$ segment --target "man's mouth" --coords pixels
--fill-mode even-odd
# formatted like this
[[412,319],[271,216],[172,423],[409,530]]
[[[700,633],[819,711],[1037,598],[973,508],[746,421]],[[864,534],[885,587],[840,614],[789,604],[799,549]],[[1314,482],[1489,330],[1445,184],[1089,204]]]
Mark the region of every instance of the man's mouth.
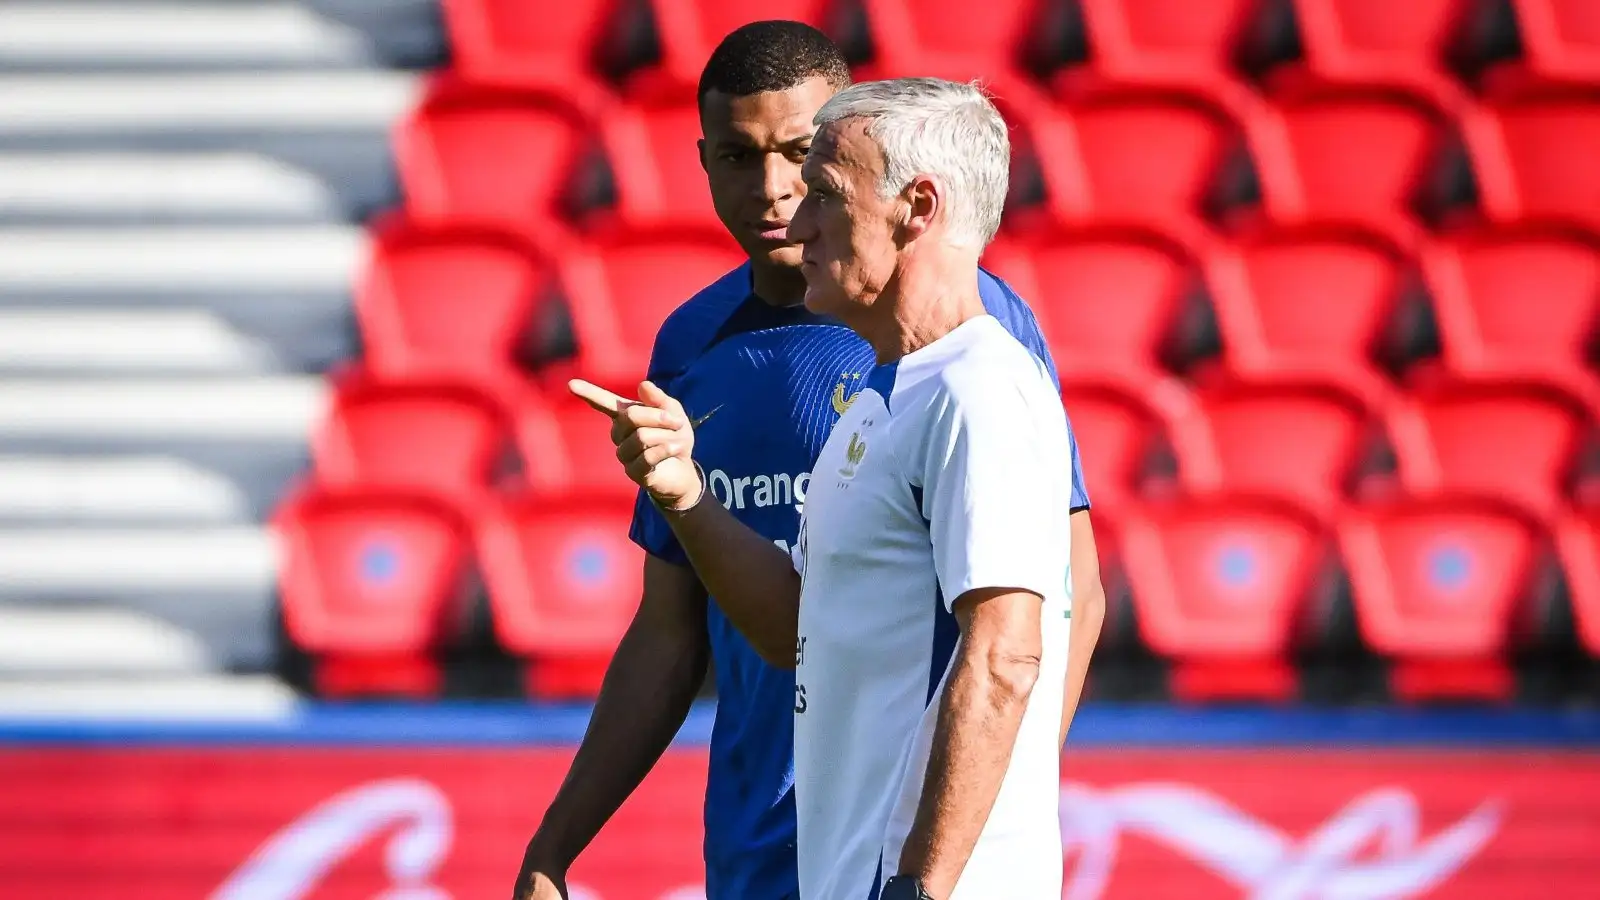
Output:
[[763,240],[776,241],[788,241],[789,220],[764,220],[756,224],[756,231]]

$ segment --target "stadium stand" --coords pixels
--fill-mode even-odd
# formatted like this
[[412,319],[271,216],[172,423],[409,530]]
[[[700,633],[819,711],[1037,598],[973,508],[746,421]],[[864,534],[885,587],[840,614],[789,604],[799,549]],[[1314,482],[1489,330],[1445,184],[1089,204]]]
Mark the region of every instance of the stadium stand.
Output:
[[1540,75],[1600,83],[1600,10],[1582,0],[1511,0],[1523,42],[1528,68]]
[[1252,24],[1260,20],[1265,4],[1260,0],[1222,0],[1204,4],[1178,3],[1167,0],[1081,0],[1079,5],[1087,34],[1090,65],[1067,67],[1061,74],[1061,86],[1069,88],[1076,83],[1103,79],[1162,84],[1183,84],[1219,99],[1236,98],[1247,90],[1242,82],[1241,61],[1249,54],[1245,46],[1251,41]]
[[1338,526],[1338,542],[1349,575],[1363,639],[1377,653],[1394,661],[1391,686],[1396,697],[1410,701],[1447,698],[1511,700],[1515,688],[1508,660],[1516,615],[1530,604],[1542,537],[1538,523],[1514,507],[1488,500],[1443,494],[1414,496],[1393,503],[1349,507]]
[[1193,496],[1180,503],[1150,504],[1126,516],[1120,527],[1122,557],[1144,639],[1153,650],[1173,663],[1171,688],[1174,698],[1191,701],[1242,699],[1282,701],[1298,696],[1291,656],[1296,625],[1316,587],[1325,540],[1317,520],[1292,504],[1247,496],[1207,498]]
[[1285,701],[1302,695],[1309,658],[1330,648],[1377,659],[1388,695],[1408,701],[1514,698],[1530,652],[1567,643],[1600,662],[1600,605],[1594,572],[1600,407],[1600,16],[1581,0],[998,0],[973,17],[969,4],[902,0],[581,0],[535,5],[519,0],[188,0],[176,3],[5,4],[0,13],[0,672],[37,676],[70,696],[73,679],[144,673],[203,694],[215,678],[279,673],[298,689],[339,696],[509,693],[562,699],[590,695],[637,594],[637,552],[624,538],[631,497],[599,432],[559,388],[574,373],[627,389],[642,376],[657,325],[675,304],[739,259],[713,217],[694,154],[693,80],[719,35],[753,17],[802,17],[837,36],[865,75],[983,77],[1014,125],[1014,194],[986,263],[1031,300],[1056,357],[1089,479],[1111,601],[1103,659],[1096,695]]

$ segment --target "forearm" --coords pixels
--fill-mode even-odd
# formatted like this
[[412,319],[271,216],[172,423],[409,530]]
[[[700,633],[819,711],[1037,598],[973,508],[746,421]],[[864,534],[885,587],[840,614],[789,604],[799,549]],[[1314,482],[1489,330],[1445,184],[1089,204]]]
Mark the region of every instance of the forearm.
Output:
[[528,848],[528,857],[564,872],[649,772],[683,724],[704,676],[709,654],[705,637],[658,633],[655,622],[638,619],[624,637],[608,669],[585,734],[566,777]]
[[995,658],[982,651],[962,651],[952,672],[939,709],[921,800],[900,860],[899,872],[917,876],[934,898],[948,898],[971,855],[998,796],[1021,725],[1031,687],[1038,674],[1037,658],[1027,660]]
[[674,533],[705,587],[723,613],[769,664],[792,670],[798,629],[800,578],[788,553],[739,521],[709,494],[683,515],[666,514]]
[[1083,692],[1091,660],[1103,627],[1106,600],[1104,588],[1096,575],[1089,583],[1075,586],[1069,642],[1067,677],[1063,698],[1063,707],[1058,743],[1064,745]]
[[1067,681],[1064,686],[1062,713],[1057,746],[1064,745],[1084,688],[1091,659],[1103,626],[1106,598],[1101,576],[1096,536],[1089,509],[1085,508],[1073,512],[1070,518],[1071,536],[1071,573],[1072,605],[1068,651]]

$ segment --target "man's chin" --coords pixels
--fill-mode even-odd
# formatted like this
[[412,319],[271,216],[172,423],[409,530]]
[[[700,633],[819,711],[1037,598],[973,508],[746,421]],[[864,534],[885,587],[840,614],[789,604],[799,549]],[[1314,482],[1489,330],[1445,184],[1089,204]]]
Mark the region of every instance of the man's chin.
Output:
[[825,286],[819,286],[808,283],[803,299],[803,303],[807,310],[813,313],[821,315],[836,315],[840,305],[840,297],[837,291],[831,290]]
[[770,246],[761,249],[759,257],[770,265],[798,270],[801,266],[802,256],[802,248],[797,245],[782,245]]

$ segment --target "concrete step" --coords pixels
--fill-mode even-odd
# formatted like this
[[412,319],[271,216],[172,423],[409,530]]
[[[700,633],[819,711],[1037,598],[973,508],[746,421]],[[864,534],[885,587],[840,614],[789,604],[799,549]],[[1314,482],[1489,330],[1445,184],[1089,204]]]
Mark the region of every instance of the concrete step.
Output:
[[242,153],[89,153],[57,154],[0,154],[0,224],[65,224],[99,226],[123,223],[152,224],[305,224],[344,221],[349,213],[337,191],[307,170],[267,156]]

